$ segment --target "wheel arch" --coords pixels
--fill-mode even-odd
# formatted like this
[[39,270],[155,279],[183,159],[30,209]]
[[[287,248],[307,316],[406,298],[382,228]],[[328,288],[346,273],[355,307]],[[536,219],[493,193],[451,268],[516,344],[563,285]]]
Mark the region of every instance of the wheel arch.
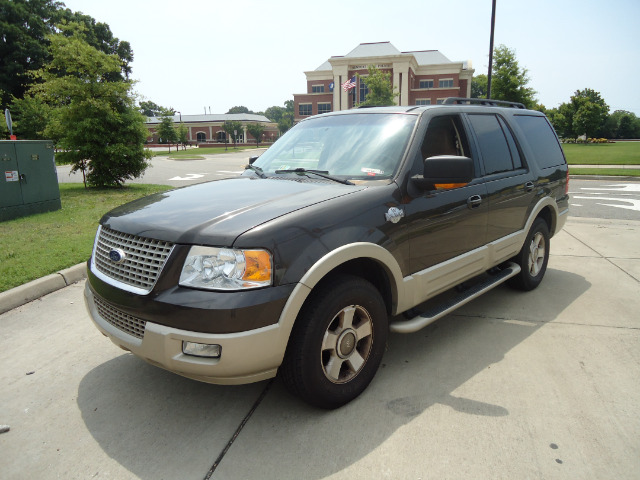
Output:
[[525,235],[530,229],[536,219],[541,218],[546,222],[549,229],[550,237],[557,233],[559,212],[557,204],[552,198],[547,196],[541,199],[535,206],[530,214],[523,231]]
[[349,274],[361,277],[373,284],[380,293],[386,306],[388,314],[395,314],[399,303],[403,303],[401,288],[403,277],[399,264],[387,249],[378,245],[364,242],[359,242],[342,246],[328,253],[317,261],[306,273],[294,289],[283,309],[278,322],[280,333],[281,350],[284,355],[296,318],[314,289],[322,283],[330,282],[332,277],[337,274]]

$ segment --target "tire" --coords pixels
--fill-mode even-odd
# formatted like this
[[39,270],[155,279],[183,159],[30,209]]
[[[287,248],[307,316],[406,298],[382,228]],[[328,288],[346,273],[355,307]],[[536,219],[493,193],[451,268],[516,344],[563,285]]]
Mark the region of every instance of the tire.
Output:
[[385,349],[388,332],[388,321],[386,307],[377,289],[370,283],[358,277],[345,275],[333,278],[319,287],[299,314],[294,327],[280,372],[284,383],[290,392],[312,405],[327,409],[337,408],[353,400],[363,392],[376,374]]
[[529,291],[535,289],[541,282],[546,272],[549,256],[550,247],[549,230],[546,222],[541,218],[537,218],[534,222],[527,236],[524,244],[518,255],[513,259],[522,269],[518,275],[509,280],[509,284],[513,287],[525,291]]

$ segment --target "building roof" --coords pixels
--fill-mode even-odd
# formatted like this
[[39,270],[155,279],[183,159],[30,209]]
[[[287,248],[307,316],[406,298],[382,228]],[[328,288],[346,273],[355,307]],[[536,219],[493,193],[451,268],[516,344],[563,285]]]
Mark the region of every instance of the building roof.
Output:
[[[184,123],[207,122],[241,121],[242,122],[256,122],[273,123],[268,118],[262,115],[241,113],[237,114],[214,114],[192,115],[174,115],[172,119],[174,123],[178,123],[181,121]],[[161,117],[147,117],[146,123],[151,124],[157,124],[161,122]]]
[[437,50],[428,50],[426,51],[419,51],[401,52],[404,54],[409,54],[413,55],[416,59],[418,65],[428,65],[441,64],[452,63],[447,57]]
[[384,56],[399,55],[401,52],[389,42],[378,42],[374,43],[362,43],[359,45],[346,55],[346,57],[356,58]]
[[[434,65],[454,63],[437,50],[412,51],[404,52],[399,51],[394,45],[389,42],[375,42],[373,43],[362,43],[356,47],[344,56],[335,56],[330,58],[362,58],[392,56],[411,56],[415,57],[416,61],[419,65]],[[332,66],[329,60],[327,60],[315,70],[320,71],[332,70]]]

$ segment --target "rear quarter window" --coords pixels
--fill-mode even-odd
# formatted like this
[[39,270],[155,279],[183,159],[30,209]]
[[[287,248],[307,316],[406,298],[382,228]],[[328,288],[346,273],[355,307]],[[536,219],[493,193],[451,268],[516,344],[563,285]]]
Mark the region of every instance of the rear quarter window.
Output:
[[551,126],[545,117],[539,116],[515,115],[514,118],[517,124],[523,132],[526,140],[534,154],[536,162],[540,168],[547,168],[565,164],[566,162],[563,153],[556,136]]

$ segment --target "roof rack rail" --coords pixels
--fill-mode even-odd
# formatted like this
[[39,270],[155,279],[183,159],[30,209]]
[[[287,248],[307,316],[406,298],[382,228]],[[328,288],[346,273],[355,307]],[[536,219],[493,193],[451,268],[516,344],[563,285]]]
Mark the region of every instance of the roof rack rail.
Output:
[[521,103],[489,99],[476,98],[449,97],[444,100],[443,104],[449,105],[456,104],[467,104],[472,105],[474,104],[488,106],[505,106],[522,109],[526,109],[525,105]]

